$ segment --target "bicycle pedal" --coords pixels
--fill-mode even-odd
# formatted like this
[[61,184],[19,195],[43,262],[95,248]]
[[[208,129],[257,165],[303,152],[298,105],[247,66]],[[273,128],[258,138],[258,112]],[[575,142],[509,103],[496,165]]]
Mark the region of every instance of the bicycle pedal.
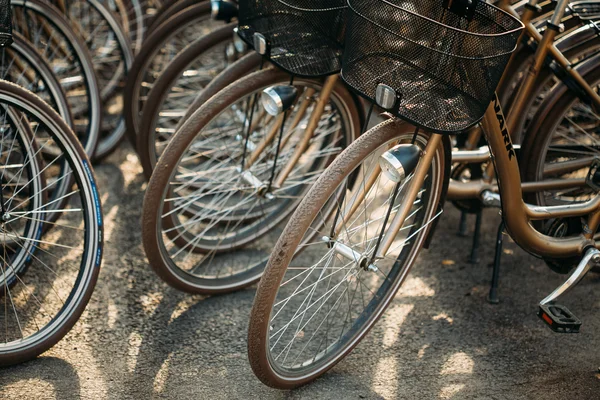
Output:
[[582,324],[583,323],[564,306],[556,304],[546,304],[539,306],[538,316],[547,324],[549,325],[552,330],[558,333],[578,333]]

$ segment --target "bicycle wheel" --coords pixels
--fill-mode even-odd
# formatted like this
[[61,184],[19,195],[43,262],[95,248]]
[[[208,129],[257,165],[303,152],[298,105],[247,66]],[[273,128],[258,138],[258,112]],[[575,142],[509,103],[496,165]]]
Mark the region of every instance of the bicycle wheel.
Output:
[[[0,365],[8,365],[34,358],[58,342],[74,325],[83,311],[94,289],[102,256],[102,223],[101,208],[91,167],[83,149],[68,126],[43,100],[18,86],[5,81],[0,81],[0,102],[4,116],[14,109],[31,128],[36,142],[40,136],[48,138],[39,146],[38,152],[50,141],[61,150],[60,158],[67,166],[68,172],[65,176],[72,184],[66,196],[69,201],[63,210],[64,218],[54,224],[53,230],[41,237],[39,227],[36,233],[26,227],[47,223],[45,216],[52,200],[42,194],[51,190],[55,182],[47,179],[45,185],[40,188],[31,188],[30,181],[46,173],[51,163],[32,171],[35,153],[30,155],[20,164],[5,164],[2,169],[15,168],[22,171],[13,171],[11,180],[0,179],[3,187],[1,203],[3,210],[0,232],[2,286],[0,293],[0,318],[2,328],[0,335]],[[16,273],[23,268],[23,262],[28,264],[27,274]],[[18,256],[21,264],[15,265]],[[10,154],[12,145],[6,150]],[[10,138],[3,134],[3,140]],[[43,204],[32,205],[37,201]]]
[[84,40],[93,59],[95,71],[98,83],[101,89],[102,113],[101,133],[94,156],[95,161],[101,159],[112,153],[119,144],[125,133],[125,125],[123,117],[123,91],[127,74],[133,62],[133,54],[127,38],[115,16],[97,0],[80,0],[67,2],[63,10],[66,16]]
[[1,49],[0,79],[6,80],[16,84],[32,92],[41,98],[53,108],[65,121],[69,126],[73,127],[73,121],[66,96],[61,86],[48,63],[38,54],[35,48],[18,33],[13,33],[13,43],[10,47]]
[[[280,143],[272,134],[279,131],[281,118],[269,118],[259,110],[255,110],[247,148],[261,150],[244,153],[245,139],[244,127],[246,119],[245,105],[253,103],[254,95],[270,85],[289,83],[289,75],[279,70],[269,69],[254,73],[230,85],[194,113],[172,140],[161,157],[149,183],[144,200],[142,233],[146,253],[155,272],[169,284],[181,290],[193,293],[212,293],[227,292],[244,287],[259,279],[274,241],[278,235],[283,224],[314,180],[346,145],[360,132],[359,112],[354,99],[340,82],[336,85],[317,127],[290,175],[276,189],[274,182],[270,194],[243,182],[249,174],[264,183],[275,181],[304,138],[304,130],[315,106],[315,101],[322,86],[321,81],[296,79],[294,85],[303,93],[299,97],[305,99],[286,117],[286,127]],[[248,167],[244,174],[237,172],[244,158]]]
[[151,22],[146,31],[146,35],[151,34],[154,29],[158,27],[172,16],[185,9],[191,6],[198,4],[200,2],[197,0],[169,0],[162,2],[160,8]]
[[210,19],[210,3],[204,2],[179,12],[153,31],[136,57],[129,74],[125,89],[124,112],[127,136],[134,148],[137,143],[137,131],[139,126],[141,114],[148,94],[156,80],[175,56],[195,39],[211,31],[218,25]]
[[[541,122],[528,131],[522,151],[523,157],[522,175],[525,181],[538,181],[546,179],[585,179],[594,157],[600,155],[600,119],[594,107],[580,100],[575,93],[563,85],[558,85],[548,96],[548,101],[541,105],[535,119]],[[575,187],[544,191],[528,196],[527,200],[542,206],[558,205],[589,200],[594,194],[594,190],[586,185],[580,185]],[[594,68],[582,76],[593,87],[600,85],[600,69]]]
[[[520,161],[523,182],[538,182],[546,180],[562,180],[574,183],[560,188],[524,194],[525,199],[528,203],[543,206],[565,205],[590,200],[595,194],[595,190],[585,183],[585,179],[595,157],[600,156],[600,119],[594,107],[579,99],[577,95],[564,85],[557,85],[547,96],[533,119],[536,123],[532,123],[525,137]],[[585,226],[579,217],[553,219],[542,221],[535,221],[534,226],[539,230],[554,237],[581,235]],[[557,273],[566,274],[578,263],[579,259],[545,260],[550,268]],[[596,89],[600,84],[600,70],[595,67],[597,59],[584,66],[588,69],[582,73],[583,79]]]
[[[385,231],[402,205],[413,175],[397,185],[379,173],[379,156],[395,144],[412,141],[414,128],[400,122],[388,120],[364,134],[346,149],[323,174],[311,189],[288,223],[275,247],[257,291],[250,319],[248,338],[249,361],[257,377],[268,386],[284,389],[296,387],[313,380],[332,367],[357,345],[385,310],[409,272],[428,234],[429,224],[439,215],[438,208],[443,191],[448,151],[441,144],[435,151],[432,164],[404,223],[385,258],[372,259],[381,232]],[[415,143],[423,149],[429,137],[420,133]],[[357,256],[344,256],[335,249],[344,247]]]
[[[195,103],[196,98],[200,96],[206,99],[210,98],[203,91],[218,74],[225,70],[230,61],[226,51],[231,45],[231,38],[233,34],[233,25],[229,24],[202,37],[189,46],[176,57],[168,66],[155,83],[147,98],[138,131],[136,148],[146,176],[149,180],[156,161],[179,125],[183,117],[188,114],[188,108]],[[234,75],[227,75],[227,81],[209,92],[214,94],[242,76]],[[246,73],[252,71],[247,68]]]
[[83,41],[73,30],[69,23],[57,8],[46,2],[38,0],[12,0],[11,4],[13,8],[13,26],[15,31],[22,34],[50,64],[67,97],[75,123],[75,131],[85,150],[88,155],[93,155],[99,136],[102,107],[98,85],[91,57]]

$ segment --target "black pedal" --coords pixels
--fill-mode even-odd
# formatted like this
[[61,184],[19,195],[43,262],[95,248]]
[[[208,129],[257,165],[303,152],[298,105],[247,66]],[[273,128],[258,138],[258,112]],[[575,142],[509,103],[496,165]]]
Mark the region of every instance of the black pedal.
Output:
[[595,157],[591,165],[586,178],[586,184],[597,192],[600,192],[600,158]]
[[582,324],[583,323],[564,306],[556,304],[547,304],[545,305],[540,305],[538,315],[544,322],[548,324],[553,331],[560,333],[578,333]]

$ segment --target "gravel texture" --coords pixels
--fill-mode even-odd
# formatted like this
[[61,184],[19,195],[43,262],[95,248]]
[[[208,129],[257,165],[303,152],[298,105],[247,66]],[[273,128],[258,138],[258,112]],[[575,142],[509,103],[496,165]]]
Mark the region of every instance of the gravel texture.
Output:
[[562,301],[585,322],[579,335],[555,335],[536,316],[536,303],[565,279],[551,272],[542,261],[529,255],[507,240],[503,256],[499,305],[490,305],[485,301],[489,283],[495,233],[499,219],[497,210],[485,211],[480,264],[472,265],[467,262],[471,239],[456,236],[459,214],[449,203],[430,249],[424,253],[393,304],[370,334],[353,353],[327,374],[312,384],[292,392],[282,392],[265,387],[252,374],[246,356],[246,329],[255,289],[214,297],[190,296],[169,288],[156,277],[148,266],[141,244],[139,223],[145,183],[136,157],[129,147],[124,146],[103,164],[95,168],[101,191],[106,224],[104,261],[96,291],[81,320],[64,340],[37,360],[15,367],[0,369],[0,399],[141,399],[158,398],[181,399],[291,398],[330,399],[396,398],[417,399],[596,399],[600,398],[600,328],[598,287],[600,275],[591,274]]

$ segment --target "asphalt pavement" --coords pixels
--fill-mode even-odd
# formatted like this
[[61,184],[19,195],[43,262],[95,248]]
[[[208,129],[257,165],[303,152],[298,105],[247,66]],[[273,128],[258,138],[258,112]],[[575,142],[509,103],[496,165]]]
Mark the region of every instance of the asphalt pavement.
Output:
[[503,255],[499,305],[486,303],[496,229],[499,222],[498,210],[485,210],[482,238],[481,263],[474,265],[467,262],[472,239],[457,236],[459,214],[451,204],[447,205],[430,249],[424,252],[391,307],[370,334],[350,355],[331,371],[313,383],[295,391],[279,391],[265,387],[254,376],[248,364],[246,352],[246,330],[255,288],[216,297],[193,296],[177,292],[161,282],[148,266],[141,243],[140,218],[145,183],[136,157],[127,145],[95,169],[102,197],[106,228],[104,259],[99,281],[91,301],[79,323],[57,346],[34,361],[0,370],[0,399],[199,399],[361,399],[384,398],[419,399],[600,399],[600,274],[591,274],[563,301],[584,323],[580,334],[554,334],[536,316],[536,304],[565,279],[549,270],[542,261],[530,256],[508,240]]

